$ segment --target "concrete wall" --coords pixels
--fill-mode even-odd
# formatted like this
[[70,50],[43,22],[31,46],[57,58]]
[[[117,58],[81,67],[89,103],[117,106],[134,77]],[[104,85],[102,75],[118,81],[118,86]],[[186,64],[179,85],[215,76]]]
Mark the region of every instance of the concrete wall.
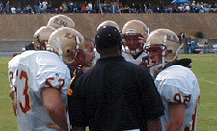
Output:
[[[129,13],[123,14],[114,14],[108,13],[103,15],[99,14],[85,14],[79,13],[77,14],[65,14],[73,19],[76,25],[76,29],[85,36],[94,39],[96,29],[99,24],[105,20],[109,20],[108,19],[116,21],[119,25],[121,30],[124,24],[124,23],[130,20],[135,19],[141,20],[149,27],[151,31],[158,28],[167,28],[172,30],[178,34],[182,32],[186,32],[188,36],[192,36],[194,39],[194,34],[198,31],[203,31],[205,38],[212,39],[217,39],[217,13],[203,14],[193,13],[171,14],[127,14]],[[57,14],[17,14],[15,15],[11,14],[7,15],[1,14],[0,17],[0,30],[1,34],[0,37],[0,41],[31,41],[33,37],[34,32],[40,27],[47,24],[49,18]]]
[[22,47],[24,47],[32,42],[30,41],[0,41],[0,52],[21,52],[22,51]]
[[[113,20],[118,23],[121,29],[126,22],[133,19],[137,19],[143,21],[150,29],[150,31],[160,28],[167,28],[172,30],[178,34],[182,32],[186,33],[188,37],[192,36],[194,40],[194,34],[198,31],[203,31],[205,38],[210,39],[217,39],[217,14],[209,13],[211,14],[195,14],[191,13],[181,14],[127,14],[129,13],[121,14],[116,14],[108,13],[103,15],[99,14],[85,14],[79,13],[77,14],[64,14],[73,19],[76,25],[76,30],[77,30],[86,37],[94,39],[96,33],[95,32],[98,25],[102,22],[106,20]],[[15,15],[11,14],[5,15],[0,13],[0,33],[1,31],[0,40],[0,52],[5,52],[22,51],[22,47],[30,43],[33,39],[33,35],[38,28],[42,26],[46,25],[50,17],[51,17],[57,14],[17,14]]]

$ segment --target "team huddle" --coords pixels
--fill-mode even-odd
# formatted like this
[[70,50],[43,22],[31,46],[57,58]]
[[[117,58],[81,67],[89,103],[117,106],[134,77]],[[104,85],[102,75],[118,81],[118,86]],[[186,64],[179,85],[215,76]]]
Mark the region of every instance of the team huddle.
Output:
[[131,20],[125,23],[121,31],[118,24],[110,19],[103,22],[97,27],[96,32],[95,41],[85,37],[81,33],[74,29],[76,25],[72,19],[64,15],[57,15],[50,18],[46,26],[41,27],[34,33],[34,49],[29,49],[13,57],[8,64],[8,73],[11,89],[10,96],[13,101],[13,109],[18,121],[18,127],[20,131],[54,131],[58,130],[69,131],[85,130],[88,125],[90,130],[97,131],[109,130],[112,131],[138,131],[153,130],[174,131],[178,130],[183,131],[192,131],[197,129],[197,121],[200,92],[199,84],[195,75],[190,68],[191,59],[178,59],[179,52],[183,45],[179,37],[172,31],[168,29],[159,29],[149,32],[149,28],[141,20]]

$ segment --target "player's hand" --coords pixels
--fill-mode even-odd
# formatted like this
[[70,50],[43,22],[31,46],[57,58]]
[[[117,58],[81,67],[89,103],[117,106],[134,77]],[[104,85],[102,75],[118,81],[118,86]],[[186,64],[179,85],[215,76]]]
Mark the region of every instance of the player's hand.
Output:
[[60,130],[60,127],[56,124],[49,124],[51,125],[47,125],[47,127],[52,128],[59,130]]
[[141,37],[137,37],[139,38],[139,42],[142,43],[146,43],[146,39],[148,38],[148,33],[147,32],[140,34],[143,36]]
[[49,128],[51,128],[63,131],[68,131],[68,128],[64,129],[62,129],[56,124],[51,124],[46,126]]
[[13,110],[16,117],[17,115],[17,108],[16,95],[16,91],[15,91],[12,89],[9,93],[11,100],[12,98],[12,102]]
[[15,98],[15,92],[12,88],[12,90],[10,90],[9,94],[11,99],[14,100]]

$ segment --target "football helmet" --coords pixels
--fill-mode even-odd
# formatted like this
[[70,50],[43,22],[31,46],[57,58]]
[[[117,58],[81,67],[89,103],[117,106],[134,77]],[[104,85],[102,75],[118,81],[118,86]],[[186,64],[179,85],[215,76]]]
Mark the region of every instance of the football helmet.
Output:
[[46,44],[48,41],[49,37],[54,30],[55,32],[55,28],[54,28],[50,26],[43,26],[39,28],[34,34],[34,41],[33,39],[34,45],[34,49],[37,50],[46,50]]
[[70,65],[76,62],[76,64],[81,65],[80,57],[85,58],[85,54],[84,51],[85,47],[84,42],[84,38],[77,30],[67,27],[61,27],[52,33],[50,37],[46,46],[47,50],[54,52],[59,55],[64,62],[68,65]]
[[48,22],[47,25],[47,26],[51,26],[55,28],[56,29],[60,28],[61,27],[67,27],[74,28],[75,26],[75,25],[74,21],[70,18],[64,15],[57,15],[52,17],[51,17]]
[[103,22],[97,27],[96,31],[97,31],[101,28],[99,27],[106,26],[113,26],[117,28],[119,30],[120,30],[119,27],[119,26],[115,21],[109,20],[107,20]]
[[123,52],[134,55],[142,51],[145,42],[142,42],[139,38],[144,36],[142,35],[146,35],[146,38],[149,33],[149,29],[142,21],[138,20],[131,20],[127,22],[126,22],[122,29],[122,33],[123,37],[122,43],[123,47],[122,46]]
[[183,45],[184,44],[180,44],[178,36],[172,31],[168,29],[156,29],[150,33],[147,39],[147,43],[145,44],[144,49],[145,50],[149,53],[149,59],[148,66],[149,68],[154,67],[155,67],[154,71],[160,70],[164,68],[166,64],[171,62],[178,58],[179,52]]

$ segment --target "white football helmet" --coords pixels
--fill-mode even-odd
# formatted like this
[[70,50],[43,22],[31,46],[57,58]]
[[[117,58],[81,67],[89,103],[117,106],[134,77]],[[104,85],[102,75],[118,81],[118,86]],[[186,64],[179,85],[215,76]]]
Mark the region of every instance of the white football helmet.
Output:
[[72,63],[77,62],[79,66],[80,63],[81,64],[79,57],[85,58],[84,48],[85,50],[84,42],[84,38],[77,30],[67,27],[62,27],[53,32],[50,37],[46,46],[47,50],[54,52],[59,55],[64,62],[69,65],[74,64]]
[[75,26],[75,24],[73,20],[67,16],[63,15],[57,15],[52,17],[51,17],[48,22],[47,25],[47,26],[51,26],[55,28],[56,29],[60,28],[61,27],[67,27],[74,28]]
[[97,27],[96,31],[97,31],[101,28],[99,27],[106,26],[113,26],[117,28],[119,30],[120,30],[119,27],[119,26],[115,21],[109,20],[107,20],[103,22]]
[[143,49],[144,43],[139,40],[139,37],[143,37],[142,34],[145,35],[145,34],[148,35],[149,33],[149,29],[142,21],[138,20],[131,20],[127,22],[126,22],[122,29],[123,40],[122,42],[123,48],[122,46],[123,52],[134,55],[135,54],[136,54],[142,51]]
[[149,54],[149,63],[148,67],[151,68],[153,67],[156,73],[157,70],[157,72],[164,68],[166,64],[171,62],[178,58],[179,52],[183,45],[184,44],[180,44],[179,39],[176,34],[172,31],[168,29],[156,29],[150,33],[148,39],[147,37],[147,42],[144,47],[144,51],[145,49]]
[[48,41],[49,37],[54,30],[55,32],[55,28],[54,28],[50,26],[43,26],[39,28],[34,34],[34,38],[33,43],[34,41],[34,46],[35,50],[46,50],[46,44]]

